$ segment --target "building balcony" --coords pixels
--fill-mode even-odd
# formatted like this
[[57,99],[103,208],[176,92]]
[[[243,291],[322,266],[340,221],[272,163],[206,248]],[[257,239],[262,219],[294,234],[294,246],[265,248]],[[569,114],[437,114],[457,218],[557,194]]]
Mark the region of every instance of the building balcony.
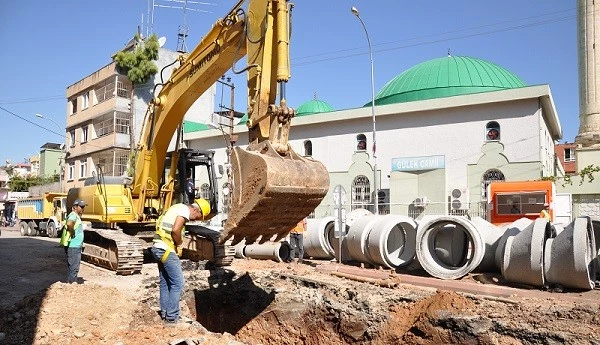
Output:
[[69,160],[76,159],[77,157],[84,156],[107,149],[116,147],[118,148],[129,149],[130,145],[130,134],[116,133],[113,132],[90,140],[84,143],[77,144],[73,147],[69,147],[67,150],[69,153]]
[[67,117],[67,130],[68,130],[81,124],[88,123],[97,118],[104,115],[115,111],[119,112],[128,113],[130,112],[130,99],[116,96],[108,99],[102,102],[92,106],[72,115]]

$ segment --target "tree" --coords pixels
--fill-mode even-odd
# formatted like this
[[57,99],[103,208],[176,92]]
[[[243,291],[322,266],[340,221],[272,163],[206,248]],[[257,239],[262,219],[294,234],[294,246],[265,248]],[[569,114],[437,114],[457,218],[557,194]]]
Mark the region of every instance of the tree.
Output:
[[596,166],[592,164],[587,166],[582,169],[575,175],[567,174],[563,177],[551,176],[543,177],[542,180],[548,180],[556,183],[560,183],[563,187],[568,184],[573,185],[572,176],[580,176],[579,186],[581,186],[587,179],[589,183],[593,182],[595,178],[594,174],[600,172],[600,166]]
[[21,176],[17,174],[12,174],[9,183],[10,187],[10,191],[17,192],[28,192],[29,188],[34,186],[43,185],[58,181],[58,174],[49,177],[29,176]]
[[158,59],[158,53],[159,45],[157,36],[153,34],[146,40],[142,39],[137,33],[134,37],[135,43],[133,50],[121,51],[116,54],[113,58],[119,68],[123,69],[123,71],[134,85],[146,83],[150,77],[158,72],[156,64],[152,61]]

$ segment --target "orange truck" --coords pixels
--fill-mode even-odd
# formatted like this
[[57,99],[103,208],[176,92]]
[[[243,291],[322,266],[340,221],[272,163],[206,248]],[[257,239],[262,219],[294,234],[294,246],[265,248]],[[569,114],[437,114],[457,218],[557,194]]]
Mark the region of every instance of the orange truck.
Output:
[[549,212],[551,221],[555,220],[553,203],[556,198],[556,187],[552,181],[494,181],[489,184],[487,192],[488,198],[488,203],[487,207],[488,219],[492,224],[502,224],[509,223],[524,217],[534,220],[538,218],[545,203],[549,204]]

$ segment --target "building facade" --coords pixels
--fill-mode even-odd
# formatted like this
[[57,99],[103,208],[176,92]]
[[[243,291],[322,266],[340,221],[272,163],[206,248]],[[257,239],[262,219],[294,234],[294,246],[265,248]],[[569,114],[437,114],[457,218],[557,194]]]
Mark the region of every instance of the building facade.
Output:
[[[166,82],[159,72],[145,84],[134,86],[125,74],[121,74],[114,61],[67,87],[66,154],[62,190],[66,191],[70,188],[83,186],[85,179],[101,172],[106,176],[126,176],[132,153],[139,141],[142,125],[146,119],[146,111],[156,85]],[[186,119],[201,121],[212,113],[215,91],[214,85],[198,99],[186,114]],[[158,59],[155,63],[164,76],[170,76],[173,66],[163,69],[178,59],[179,53],[159,47]]]
[[573,143],[564,143],[555,145],[555,153],[558,159],[561,163],[564,169],[565,174],[573,174],[577,172],[576,167],[576,152],[577,144]]
[[44,177],[52,177],[60,174],[64,159],[64,152],[62,148],[62,144],[54,143],[47,143],[40,147],[39,172],[39,176]]
[[[477,58],[448,56],[424,62],[402,73],[385,85],[377,95],[375,102],[377,153],[377,172],[373,172],[372,139],[372,119],[370,103],[358,108],[334,111],[324,101],[314,100],[300,106],[297,116],[293,121],[289,142],[296,153],[322,162],[330,173],[330,191],[315,212],[316,218],[333,214],[332,191],[337,184],[346,189],[348,209],[363,207],[373,210],[374,198],[379,197],[379,213],[409,214],[416,218],[428,213],[439,214],[458,213],[485,214],[487,184],[494,180],[521,181],[534,180],[557,174],[554,145],[562,136],[562,130],[548,85],[527,86],[516,76],[500,66]],[[217,165],[227,161],[224,142],[217,130],[204,130],[184,134],[192,148],[216,150]],[[237,145],[247,146],[247,127],[242,123],[235,128],[239,138]],[[373,180],[376,173],[379,193],[375,194]],[[221,176],[220,188],[225,184],[227,176]]]

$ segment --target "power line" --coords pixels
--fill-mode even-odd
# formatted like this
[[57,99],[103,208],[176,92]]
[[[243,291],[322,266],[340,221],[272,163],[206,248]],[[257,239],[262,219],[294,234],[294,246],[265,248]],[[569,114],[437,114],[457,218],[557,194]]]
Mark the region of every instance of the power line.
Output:
[[[28,119],[10,111],[4,107],[0,106],[0,109],[14,116],[35,126],[42,129],[54,134],[58,135],[67,140],[67,136],[65,134],[56,132],[43,126],[31,121]],[[76,142],[80,144],[85,144],[90,146],[93,147],[101,149],[105,149],[107,147],[103,147],[92,144],[88,141],[84,142],[72,138],[73,142]]]
[[44,96],[32,98],[17,99],[11,100],[0,100],[0,104],[9,104],[26,103],[30,103],[48,101],[54,100],[65,99],[65,96],[59,95],[55,95],[57,96]]

